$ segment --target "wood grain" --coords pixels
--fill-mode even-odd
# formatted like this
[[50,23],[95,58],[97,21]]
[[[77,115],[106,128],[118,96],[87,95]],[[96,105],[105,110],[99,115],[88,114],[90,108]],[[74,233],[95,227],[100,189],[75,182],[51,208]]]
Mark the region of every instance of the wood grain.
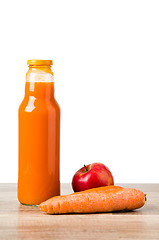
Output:
[[[122,240],[137,239],[146,239],[150,240],[159,239],[159,184],[118,184],[122,186],[133,187],[140,189],[147,194],[148,202],[147,200],[146,206],[137,211],[130,212],[91,214],[80,214],[58,215],[48,215],[42,212],[35,206],[28,206],[22,205],[18,202],[16,194],[16,184],[0,184],[0,240],[7,239],[11,240],[28,239],[55,239],[59,240],[66,239],[72,240],[85,239],[105,239],[114,240],[118,239]],[[70,184],[62,184],[62,194],[72,193],[72,190]]]

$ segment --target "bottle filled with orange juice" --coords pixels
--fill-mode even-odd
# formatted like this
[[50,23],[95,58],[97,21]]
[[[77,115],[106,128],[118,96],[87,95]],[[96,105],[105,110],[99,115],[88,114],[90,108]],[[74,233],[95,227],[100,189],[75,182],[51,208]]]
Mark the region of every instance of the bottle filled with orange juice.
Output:
[[51,197],[58,195],[60,195],[60,180],[59,171],[60,149],[60,109],[54,97],[54,76],[51,70],[52,60],[28,60],[29,69],[26,74],[25,95],[23,100],[19,108],[19,158],[18,181],[18,199],[22,204],[37,205]]

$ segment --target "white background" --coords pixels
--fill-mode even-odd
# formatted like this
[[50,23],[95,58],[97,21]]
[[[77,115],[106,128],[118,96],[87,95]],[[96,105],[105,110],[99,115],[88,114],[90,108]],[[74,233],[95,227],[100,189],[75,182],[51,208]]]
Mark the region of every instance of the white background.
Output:
[[61,107],[61,182],[70,182],[74,173],[85,164],[91,163],[96,161],[105,163],[113,173],[115,182],[146,182],[159,182],[158,164],[159,160],[159,1],[118,1],[105,1],[100,0],[92,1],[85,0],[75,1],[49,1],[45,0],[9,1],[0,1],[0,141],[0,182],[17,182],[18,158],[18,107],[24,96],[25,76],[27,69],[27,59],[35,58],[40,59],[53,59],[54,63],[53,69],[55,76],[55,96]]

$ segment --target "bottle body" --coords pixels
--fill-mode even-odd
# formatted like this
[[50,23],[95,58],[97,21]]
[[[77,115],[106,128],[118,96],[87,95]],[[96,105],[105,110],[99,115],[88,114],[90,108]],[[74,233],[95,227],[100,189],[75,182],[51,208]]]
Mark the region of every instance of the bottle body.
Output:
[[[60,170],[60,109],[54,97],[54,82],[52,81],[47,82],[47,76],[45,81],[40,79],[40,74],[38,74],[39,79],[36,81],[35,73],[32,81],[26,81],[25,92],[25,96],[19,108],[19,160],[18,183],[18,199],[22,204],[37,205],[51,197],[58,195],[60,195],[60,178],[59,174]],[[37,71],[43,73],[42,77],[45,78],[45,71],[37,69],[39,70]]]

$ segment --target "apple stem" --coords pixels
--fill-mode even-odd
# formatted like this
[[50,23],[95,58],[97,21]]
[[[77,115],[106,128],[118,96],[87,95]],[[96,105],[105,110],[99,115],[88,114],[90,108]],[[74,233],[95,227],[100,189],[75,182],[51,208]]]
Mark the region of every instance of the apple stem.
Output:
[[86,170],[87,172],[88,170],[85,164],[84,165],[84,166]]

